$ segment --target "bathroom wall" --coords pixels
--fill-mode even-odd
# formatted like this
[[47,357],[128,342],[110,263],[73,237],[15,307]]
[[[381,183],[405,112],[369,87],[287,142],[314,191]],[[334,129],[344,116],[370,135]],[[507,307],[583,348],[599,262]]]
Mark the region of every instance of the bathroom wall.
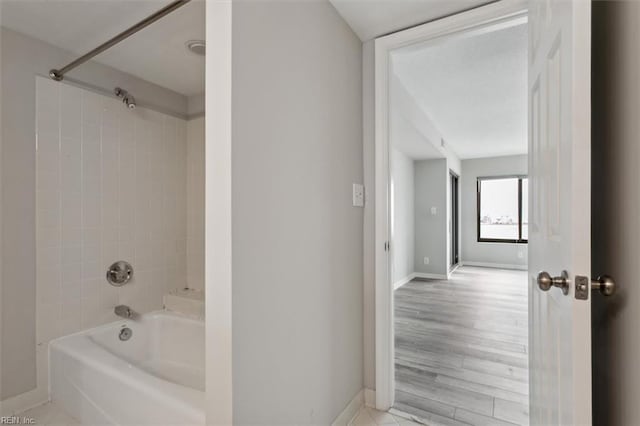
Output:
[[[0,401],[36,388],[36,259],[35,216],[36,184],[34,127],[35,123],[35,75],[45,75],[52,66],[63,64],[75,59],[77,55],[13,31],[1,28],[2,78],[1,82],[2,122],[2,199],[0,203],[2,210],[2,261],[3,265],[0,283],[2,294],[2,306],[0,311],[3,319],[1,332]],[[70,77],[108,89],[121,85],[133,93],[139,102],[156,105],[179,116],[187,116],[187,97],[113,68],[90,61],[70,73]],[[23,402],[30,403],[40,401],[37,394],[21,396]]]
[[[36,277],[38,368],[38,387],[46,382],[46,351],[48,340],[115,320],[113,309],[117,304],[125,304],[140,313],[162,308],[162,298],[169,290],[186,286],[187,205],[186,200],[187,170],[187,134],[185,121],[143,108],[127,109],[119,100],[42,77],[36,77],[36,136],[37,140],[36,193]],[[109,285],[105,278],[106,267],[118,260],[126,260],[134,266],[134,276],[131,282],[119,288]]]
[[205,212],[204,203],[204,181],[205,177],[204,142],[205,121],[204,116],[187,121],[187,129],[187,244],[187,286],[193,289],[204,290],[204,216]]
[[[310,2],[272,1],[233,1],[232,118],[232,224],[233,424],[330,424],[363,387],[362,261],[363,208],[352,206],[352,184],[363,182],[362,147],[362,86],[361,43],[327,0]],[[215,332],[225,336],[224,323]]]

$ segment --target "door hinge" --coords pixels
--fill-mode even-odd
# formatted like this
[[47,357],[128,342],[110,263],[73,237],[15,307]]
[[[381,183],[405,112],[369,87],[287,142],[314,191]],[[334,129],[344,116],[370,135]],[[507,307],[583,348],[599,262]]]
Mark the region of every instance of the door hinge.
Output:
[[384,244],[384,250],[388,252],[389,250],[390,252],[390,244],[387,240]]

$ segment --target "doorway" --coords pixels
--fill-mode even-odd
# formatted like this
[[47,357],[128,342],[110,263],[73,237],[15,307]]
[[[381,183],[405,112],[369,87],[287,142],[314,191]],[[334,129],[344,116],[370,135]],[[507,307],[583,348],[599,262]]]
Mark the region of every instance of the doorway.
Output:
[[[476,221],[481,208],[477,197],[477,181],[482,176],[527,176],[526,54],[526,10],[503,2],[465,13],[463,18],[452,17],[376,40],[376,162],[389,166],[377,168],[376,181],[395,185],[376,185],[376,242],[383,248],[391,240],[391,252],[379,257],[376,266],[376,408],[407,413],[426,422],[498,423],[527,424],[528,413],[527,298],[527,247],[523,240],[522,183],[516,184],[515,199],[511,199],[511,191],[497,194],[497,198],[485,199],[488,210],[482,214],[484,222]],[[459,65],[462,59],[478,57],[487,39],[500,40],[498,52],[513,40],[523,41],[518,59],[523,68],[511,73],[520,77],[517,96],[511,90],[488,90],[482,99],[478,93],[484,82],[479,80],[465,94],[470,102],[460,102],[459,92],[467,79],[450,77],[459,70],[482,74],[482,64]],[[473,127],[463,112],[470,109],[480,117],[494,105],[502,109],[513,97],[518,98],[517,138],[504,138],[501,145]],[[394,217],[401,208],[413,208],[413,275],[398,277],[395,265],[405,264],[395,256],[400,250],[396,223],[389,215],[389,200],[394,200]],[[402,174],[412,177],[413,207],[399,206],[397,194],[407,194],[400,186],[398,164],[411,164],[414,172]],[[518,237],[504,241],[482,241],[478,238],[480,226],[509,235],[512,228],[518,230]],[[451,40],[467,49],[465,54],[445,52]],[[494,122],[493,132],[513,128],[509,121]],[[431,75],[426,84],[428,72],[418,66],[422,63],[431,68],[441,67],[439,75]],[[465,127],[471,132],[466,145],[455,131]],[[420,92],[423,83],[442,90]],[[496,92],[501,96],[498,102],[488,101]],[[453,84],[446,86],[446,78],[455,78]],[[449,106],[454,114],[441,114]]]

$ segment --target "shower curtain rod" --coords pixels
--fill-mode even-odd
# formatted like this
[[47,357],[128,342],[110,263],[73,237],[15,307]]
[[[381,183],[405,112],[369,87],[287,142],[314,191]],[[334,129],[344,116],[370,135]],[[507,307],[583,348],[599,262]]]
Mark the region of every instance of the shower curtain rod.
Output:
[[49,72],[49,77],[57,81],[63,80],[65,74],[75,68],[130,36],[134,34],[189,2],[191,0],[176,0],[139,22],[92,50],[65,66],[59,69],[51,69]]

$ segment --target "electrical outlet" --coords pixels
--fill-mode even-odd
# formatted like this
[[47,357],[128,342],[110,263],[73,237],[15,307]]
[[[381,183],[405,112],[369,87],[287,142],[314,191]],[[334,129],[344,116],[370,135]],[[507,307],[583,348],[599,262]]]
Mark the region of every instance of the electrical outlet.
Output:
[[429,257],[425,257],[423,258],[423,262],[425,265],[429,265],[430,264],[430,260]]
[[431,207],[430,209],[431,215],[436,215],[437,213],[437,208],[435,207]]

